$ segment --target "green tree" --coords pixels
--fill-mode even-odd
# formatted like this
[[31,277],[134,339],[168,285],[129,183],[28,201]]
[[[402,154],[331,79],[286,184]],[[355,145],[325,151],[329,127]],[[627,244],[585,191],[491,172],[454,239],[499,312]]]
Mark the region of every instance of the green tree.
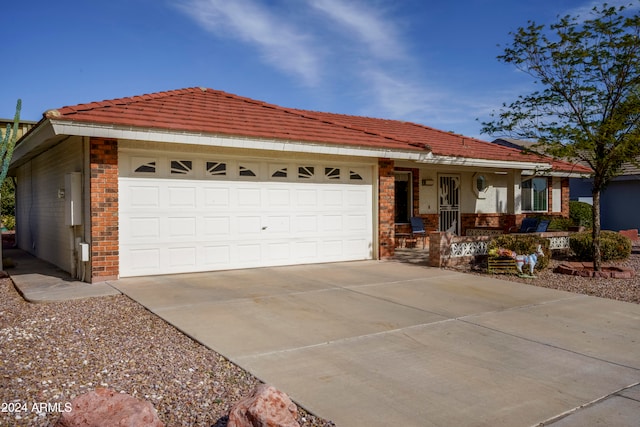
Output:
[[[5,134],[0,147],[0,183],[4,183],[6,177],[8,172],[9,166],[13,153],[18,134],[21,106],[21,100],[18,99],[16,107],[16,112],[14,116],[13,127],[8,123]],[[2,245],[0,242],[0,261],[2,258]],[[0,269],[3,268],[0,262]]]
[[586,19],[580,16],[564,16],[547,29],[533,22],[511,34],[514,42],[497,58],[531,76],[539,89],[527,95],[522,95],[509,105],[504,104],[498,113],[493,114],[493,120],[483,124],[482,132],[489,134],[505,134],[516,138],[538,140],[537,146],[550,155],[587,163],[592,169],[594,269],[601,270],[600,235],[600,195],[612,179],[620,173],[623,162],[636,162],[640,152],[640,16],[631,12],[631,7],[610,7],[605,4],[594,8]]

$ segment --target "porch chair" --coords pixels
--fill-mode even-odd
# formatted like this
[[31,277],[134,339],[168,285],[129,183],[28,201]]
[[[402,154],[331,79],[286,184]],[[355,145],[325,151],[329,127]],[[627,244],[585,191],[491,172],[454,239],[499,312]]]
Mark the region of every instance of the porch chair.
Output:
[[538,229],[539,220],[536,218],[524,218],[519,228],[515,226],[509,228],[509,233],[529,233],[534,232]]
[[551,221],[549,220],[540,220],[535,230],[536,233],[546,232]]
[[411,217],[410,220],[412,231],[411,233],[413,238],[418,238],[422,239],[422,244],[423,242],[422,248],[424,249],[426,245],[426,239],[427,235],[426,231],[424,227],[423,219],[419,217]]

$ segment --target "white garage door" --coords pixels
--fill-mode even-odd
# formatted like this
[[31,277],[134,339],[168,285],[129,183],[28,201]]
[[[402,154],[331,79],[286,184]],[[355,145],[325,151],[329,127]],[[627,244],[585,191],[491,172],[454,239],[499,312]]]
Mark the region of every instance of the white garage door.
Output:
[[[370,168],[315,165],[271,165],[265,162],[247,165],[240,162],[184,160],[178,161],[167,158],[167,168],[161,168],[163,160],[131,157],[134,173],[119,179],[120,227],[120,273],[122,277],[282,265],[368,259],[372,259],[372,189]],[[200,165],[203,171],[215,172],[211,179],[195,170]],[[175,170],[182,170],[180,179],[170,179]]]

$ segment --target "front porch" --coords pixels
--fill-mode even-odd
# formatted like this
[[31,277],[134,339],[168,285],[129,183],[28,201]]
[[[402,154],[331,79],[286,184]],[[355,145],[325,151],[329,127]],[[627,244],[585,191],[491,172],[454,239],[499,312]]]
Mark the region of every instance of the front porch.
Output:
[[[487,255],[487,247],[493,236],[486,235],[460,236],[442,232],[430,232],[425,240],[424,248],[419,239],[406,239],[404,245],[399,244],[402,240],[398,240],[394,255],[392,259],[413,264],[444,268],[477,262],[479,258]],[[552,231],[541,233],[530,233],[526,235],[534,235],[549,239],[549,248],[553,251],[569,250],[569,238],[571,233],[566,231]]]

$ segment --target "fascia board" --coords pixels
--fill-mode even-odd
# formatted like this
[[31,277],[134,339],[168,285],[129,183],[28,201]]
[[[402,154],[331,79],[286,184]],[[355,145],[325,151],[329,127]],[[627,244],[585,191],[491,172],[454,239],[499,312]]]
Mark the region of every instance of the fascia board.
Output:
[[110,125],[98,125],[94,123],[85,123],[64,121],[55,119],[51,121],[57,135],[71,135],[144,141],[224,147],[307,153],[312,154],[323,154],[398,159],[396,160],[418,160],[426,153],[422,151],[408,151],[385,149],[380,149],[369,147],[354,147],[289,140],[263,139],[191,132],[131,127],[121,127]]
[[428,158],[423,157],[418,161],[422,163],[438,165],[457,166],[492,168],[527,170],[544,171],[551,169],[551,165],[547,163],[537,162],[526,162],[508,161],[481,159],[457,157],[439,156],[432,156]]
[[10,165],[11,170],[12,169],[19,166],[48,148],[51,140],[57,135],[49,120],[43,122],[35,128],[29,133],[18,141],[14,149]]

